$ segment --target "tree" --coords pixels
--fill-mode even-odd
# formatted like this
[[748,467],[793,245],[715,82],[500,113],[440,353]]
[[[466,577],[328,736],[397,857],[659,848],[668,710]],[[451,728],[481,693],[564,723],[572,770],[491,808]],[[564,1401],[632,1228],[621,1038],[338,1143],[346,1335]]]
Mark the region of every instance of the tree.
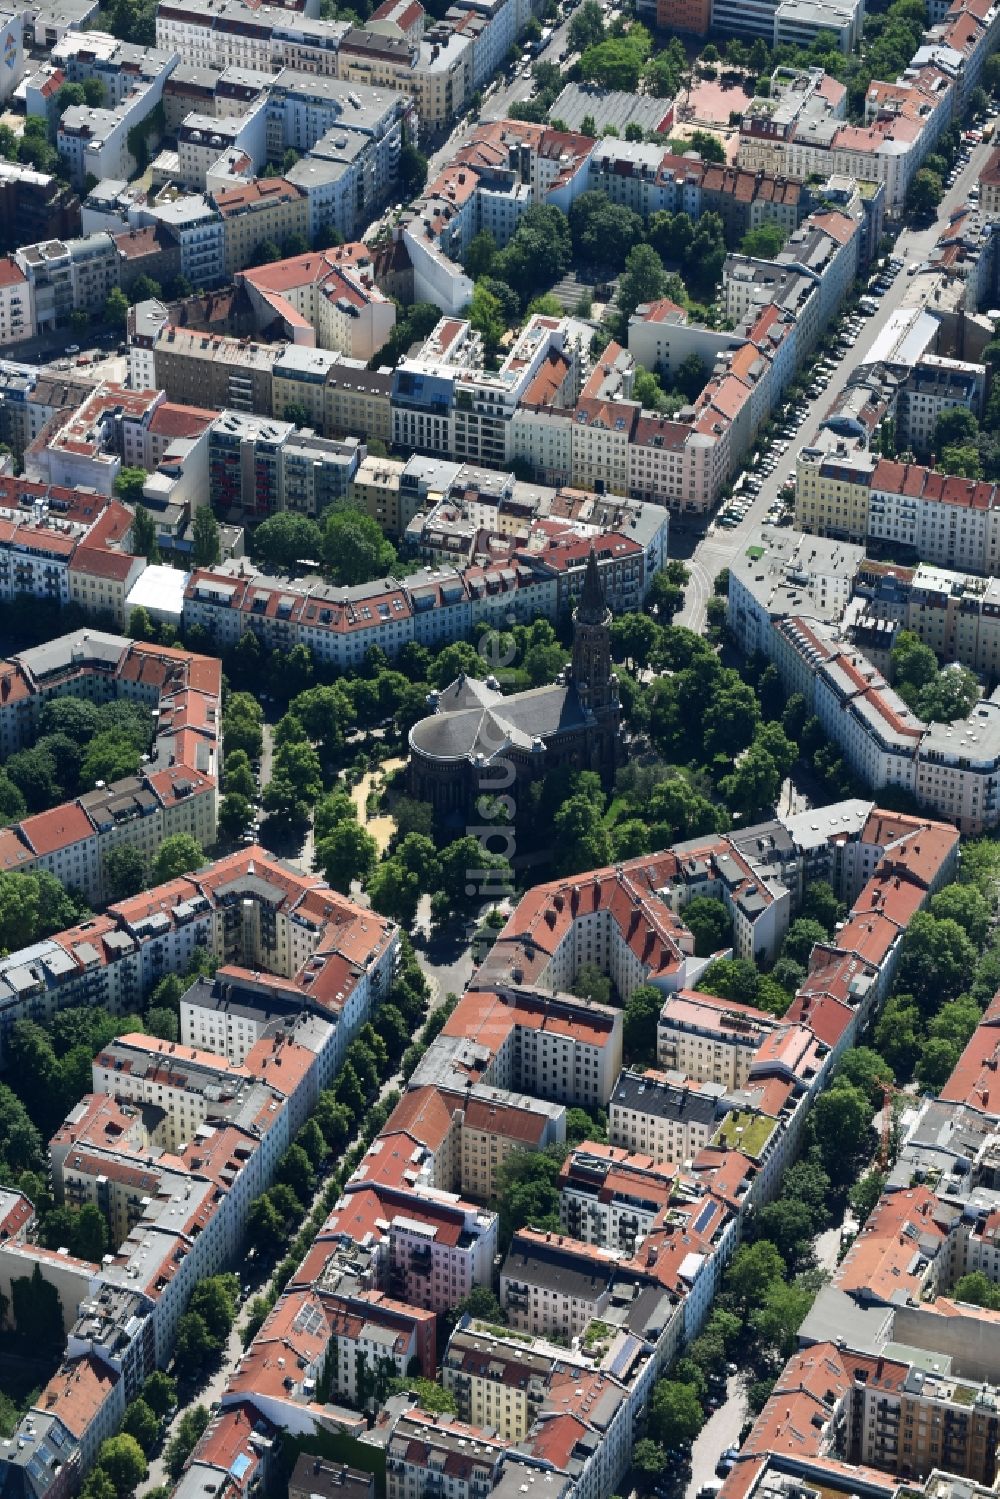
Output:
[[399,156],[398,173],[401,192],[405,199],[412,199],[422,190],[427,180],[428,170],[428,159],[413,143],[407,142],[402,148]]
[[815,1298],[817,1287],[806,1278],[798,1277],[792,1284],[777,1280],[768,1286],[760,1305],[752,1315],[751,1324],[756,1335],[785,1359],[793,1352],[796,1345],[796,1335]]
[[773,260],[785,246],[786,234],[779,224],[774,221],[768,220],[746,233],[741,241],[740,252],[745,255],[766,260]]
[[932,916],[938,919],[952,919],[961,927],[977,949],[981,949],[985,944],[989,933],[991,914],[990,905],[975,886],[952,884],[945,887],[932,897],[929,908]]
[[854,1176],[858,1158],[868,1138],[872,1112],[866,1096],[855,1086],[837,1079],[832,1087],[820,1095],[814,1104],[811,1119],[813,1135],[819,1148],[823,1166],[835,1183],[847,1182]]
[[119,731],[109,730],[95,735],[88,745],[80,767],[80,782],[82,787],[90,789],[99,781],[110,783],[135,775],[141,762],[142,751],[133,741]]
[[122,1431],[134,1439],[144,1454],[148,1457],[157,1443],[160,1431],[160,1420],[144,1399],[140,1398],[134,1400],[127,1406],[122,1424]]
[[882,1103],[882,1083],[892,1083],[894,1079],[892,1070],[885,1058],[872,1048],[862,1045],[853,1048],[844,1054],[837,1071],[837,1083],[848,1083],[859,1090],[873,1105]]
[[488,275],[490,271],[497,252],[497,244],[494,236],[489,230],[485,229],[478,232],[470,242],[465,255],[464,266],[467,273],[475,282],[481,276]]
[[507,330],[507,326],[500,299],[481,284],[476,287],[472,298],[465,312],[474,330],[481,335],[487,355],[492,356],[498,348]]
[[126,295],[119,287],[114,287],[109,293],[104,304],[103,317],[105,322],[120,328],[124,328],[127,320],[129,305]]
[[770,59],[768,47],[762,38],[757,38],[752,44],[749,55],[749,67],[752,74],[758,77],[770,67]]
[[830,884],[822,879],[807,882],[804,892],[800,914],[805,918],[815,921],[823,928],[827,936],[831,935],[837,922],[841,917],[843,908]]
[[800,917],[789,928],[784,941],[782,951],[783,955],[807,968],[811,951],[815,944],[826,942],[828,934],[819,923],[808,918]]
[[923,1044],[922,1021],[920,1009],[912,995],[898,993],[889,997],[875,1028],[875,1044],[897,1077],[911,1077]]
[[714,135],[702,130],[694,130],[685,144],[685,149],[697,151],[704,161],[720,164],[725,163],[725,152],[721,141]]
[[560,873],[568,874],[605,865],[610,862],[611,850],[609,833],[603,819],[603,798],[599,805],[585,795],[578,794],[570,797],[556,812],[553,822],[555,845],[558,850],[557,867]]
[[926,1090],[937,1093],[944,1087],[960,1057],[962,1048],[951,1040],[941,1037],[930,1037],[923,1045],[916,1069],[917,1078]]
[[458,1403],[454,1394],[431,1379],[417,1376],[407,1376],[390,1381],[390,1392],[415,1394],[420,1408],[435,1414],[448,1413],[458,1415]]
[[279,1166],[279,1180],[288,1184],[302,1201],[307,1201],[312,1191],[315,1175],[313,1168],[308,1156],[302,1146],[293,1143],[286,1152]]
[[907,209],[917,219],[930,217],[934,214],[940,203],[943,196],[943,184],[941,178],[927,168],[922,168],[916,172],[907,194]]
[[755,742],[739,760],[733,772],[719,780],[719,791],[730,810],[748,818],[758,812],[773,807],[780,790],[781,776],[773,758]]
[[[759,738],[760,710],[752,688],[729,673],[724,674],[714,694],[712,702],[705,709],[702,727],[705,756],[722,755],[728,757],[734,756],[756,739],[755,747],[769,753],[767,741]],[[778,725],[768,725],[770,729],[782,734]],[[782,737],[781,753],[785,752],[787,742]]]
[[732,934],[732,919],[721,901],[711,897],[698,896],[689,902],[683,911],[683,921],[695,936],[695,952],[697,956],[706,957],[720,949],[731,944]]
[[812,1151],[794,1164],[785,1174],[783,1185],[783,1197],[803,1202],[811,1213],[815,1227],[822,1227],[829,1218],[828,1201],[831,1187],[830,1178],[823,1168],[816,1151]]
[[281,574],[291,572],[300,560],[318,560],[322,555],[323,536],[317,523],[308,517],[291,511],[284,511],[269,517],[258,526],[252,538],[251,548],[253,557],[264,566]]
[[956,1301],[993,1310],[1000,1310],[1000,1289],[982,1271],[974,1271],[958,1278],[950,1293],[951,1298]]
[[239,1288],[238,1278],[233,1273],[223,1273],[206,1278],[195,1287],[188,1304],[188,1311],[203,1318],[210,1338],[219,1349],[223,1346],[235,1318]]
[[551,1146],[542,1151],[513,1151],[498,1167],[496,1173],[496,1198],[500,1214],[500,1232],[503,1243],[507,1244],[518,1229],[529,1226],[544,1230],[559,1228],[559,1175],[565,1148]]
[[623,1020],[623,1052],[628,1061],[641,1066],[655,1064],[657,1053],[657,1030],[659,1017],[664,1003],[664,995],[653,985],[638,985],[632,992],[625,1004]]
[[389,573],[395,568],[397,561],[395,550],[387,540],[377,522],[362,511],[353,509],[334,510],[327,518],[323,534],[322,553],[336,582],[349,586],[366,582]]
[[617,297],[622,323],[626,328],[630,318],[640,304],[656,300],[664,294],[666,277],[662,261],[654,249],[649,244],[637,244],[630,250],[626,259],[625,270],[619,282]]
[[550,204],[534,204],[524,213],[512,238],[504,249],[497,254],[493,269],[494,277],[506,282],[519,296],[521,305],[526,305],[537,290],[550,288],[569,268],[572,261],[572,241],[567,218],[561,210]]
[[166,1448],[165,1457],[165,1466],[170,1477],[176,1482],[180,1477],[189,1456],[210,1422],[209,1410],[203,1404],[189,1408],[180,1419],[176,1433]]
[[174,1354],[175,1367],[185,1376],[196,1374],[217,1350],[204,1318],[195,1312],[187,1311],[178,1320]]
[[166,883],[200,868],[205,862],[204,852],[199,842],[192,835],[182,833],[167,837],[160,845],[152,866],[151,877],[154,884]]
[[922,688],[916,698],[915,708],[918,715],[927,722],[951,723],[967,716],[978,699],[979,693],[978,679],[972,671],[957,664],[952,664],[940,672],[935,680]]
[[598,44],[604,39],[605,31],[604,12],[597,0],[585,0],[574,13],[569,29],[568,38],[571,49],[582,54],[587,48]]
[[587,48],[580,60],[579,67],[583,77],[609,89],[631,92],[636,92],[645,59],[645,51],[633,43],[630,34],[626,36],[612,36],[597,44]]
[[219,828],[223,835],[232,840],[236,839],[250,823],[253,815],[253,805],[250,800],[240,793],[227,791],[220,804],[218,819]]
[[783,1196],[762,1207],[757,1217],[757,1230],[763,1237],[776,1245],[790,1271],[809,1257],[812,1236],[815,1230],[814,1215],[805,1202],[787,1196]]
[[266,797],[275,783],[282,783],[288,786],[296,797],[309,805],[313,805],[322,792],[323,783],[322,768],[317,752],[310,743],[302,741],[281,744],[274,755],[272,782],[265,791],[265,805],[269,805]]
[[604,192],[590,191],[582,194],[573,202],[569,215],[574,255],[585,263],[611,267],[617,269],[624,265],[630,250],[643,239],[642,218],[632,210],[612,202]]
[[94,1204],[85,1203],[76,1216],[72,1248],[77,1257],[95,1264],[100,1264],[109,1247],[109,1237],[107,1224],[103,1215]]
[[30,812],[39,812],[47,809],[60,799],[61,789],[57,780],[55,759],[52,754],[36,746],[32,748],[18,751],[8,756],[5,766],[6,775],[21,794]]
[[762,1304],[767,1291],[771,1285],[783,1281],[785,1268],[781,1254],[776,1245],[763,1238],[750,1245],[742,1245],[733,1257],[725,1278],[726,1288],[733,1297],[739,1310],[745,1316],[756,1306]]
[[[233,751],[242,750],[249,760],[257,759],[261,753],[263,739],[262,728],[264,717],[262,707],[250,693],[238,692],[230,695],[225,707],[223,717],[223,728],[224,742],[227,755]],[[253,639],[252,634],[244,639]]]
[[142,1398],[147,1405],[161,1420],[166,1418],[177,1402],[177,1392],[176,1381],[162,1370],[154,1370],[146,1379],[142,1392]]
[[353,881],[364,883],[374,871],[378,857],[378,846],[374,838],[355,821],[345,821],[333,829],[315,848],[315,866],[322,871],[324,877],[333,888],[349,894]]
[[162,299],[163,292],[160,284],[148,275],[140,275],[132,284],[129,294],[129,299],[133,305],[143,301]]
[[651,1438],[665,1448],[689,1447],[698,1434],[704,1422],[704,1413],[693,1386],[668,1379],[660,1379],[654,1387],[649,1406],[648,1429]]
[[97,1461],[99,1466],[112,1482],[118,1499],[128,1499],[147,1476],[148,1466],[141,1447],[132,1435],[122,1434],[105,1440],[100,1447]]
[[104,858],[104,889],[110,903],[124,900],[139,893],[147,885],[147,867],[145,858],[139,849],[131,845],[121,845],[108,851]]
[[933,1012],[944,1000],[951,999],[963,989],[966,977],[975,969],[976,951],[962,927],[951,918],[938,919],[928,911],[921,911],[911,917],[904,935],[896,981],[897,991],[912,994],[919,1008],[926,1014]]
[[903,630],[897,634],[890,656],[890,664],[893,682],[902,695],[909,701],[921,689],[936,680],[938,673],[937,661],[933,651],[919,640],[915,633]]
[[571,993],[595,1003],[607,1004],[611,997],[611,981],[597,963],[585,962],[580,964],[570,987]]
[[23,1104],[8,1085],[0,1083],[0,1167],[7,1180],[14,1180],[26,1172],[39,1170],[42,1163],[40,1133],[32,1121]]
[[219,563],[221,554],[220,549],[220,527],[209,504],[203,504],[196,510],[192,524],[192,559],[195,567],[210,568]]
[[848,1199],[852,1210],[862,1226],[870,1215],[881,1196],[886,1180],[885,1174],[876,1170],[871,1170],[861,1177],[849,1190]]
[[171,1009],[164,1007],[155,1007],[148,1010],[145,1017],[145,1029],[148,1034],[175,1043],[179,1038],[179,1023],[177,1015]]
[[466,1315],[474,1319],[501,1325],[506,1319],[503,1310],[492,1289],[485,1286],[474,1286],[470,1292],[460,1301],[455,1309],[457,1320]]
[[966,407],[956,406],[942,412],[936,420],[933,441],[933,450],[939,453],[946,447],[953,445],[974,444],[979,436],[979,423],[973,412]]

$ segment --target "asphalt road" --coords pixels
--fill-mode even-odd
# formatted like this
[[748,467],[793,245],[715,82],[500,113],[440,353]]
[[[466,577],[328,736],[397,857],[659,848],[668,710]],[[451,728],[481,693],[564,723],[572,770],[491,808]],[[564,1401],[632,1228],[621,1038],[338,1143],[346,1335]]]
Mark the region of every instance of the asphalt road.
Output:
[[713,524],[704,538],[694,545],[694,536],[671,527],[670,556],[683,558],[691,573],[683,608],[672,622],[700,632],[705,624],[707,599],[711,596],[715,577],[742,551],[751,532],[764,521],[789,470],[794,468],[797,449],[814,434],[820,420],[849,381],[856,367],[866,362],[871,346],[893,312],[901,305],[914,280],[906,275],[906,265],[924,259],[935,243],[951,212],[966,200],[994,146],[988,143],[973,148],[969,161],[945,195],[935,222],[919,230],[905,229],[897,239],[896,251],[904,261],[904,267],[880,301],[877,313],[866,320],[851,350],[837,367],[824,391],[809,405],[798,431],[770,477],[764,480],[757,497],[739,526],[727,530]]
[[[429,181],[434,177],[461,146],[468,142],[481,120],[505,119],[512,104],[528,100],[534,94],[534,84],[529,65],[526,59],[518,64],[518,71],[509,83],[501,73],[484,91],[480,116],[467,115],[460,119],[450,134],[429,156]],[[555,27],[547,45],[531,62],[550,62],[559,64],[565,70],[571,66],[577,54],[572,53],[560,64],[560,54],[569,47],[568,34],[572,17],[568,16]],[[529,67],[528,76],[520,76],[525,66]],[[604,6],[608,9],[607,0],[603,0]]]
[[716,1477],[715,1468],[726,1448],[739,1446],[740,1431],[746,1418],[746,1387],[742,1374],[727,1377],[726,1399],[720,1407],[711,1414],[692,1446],[690,1475],[685,1491],[684,1499],[695,1499],[702,1487]]

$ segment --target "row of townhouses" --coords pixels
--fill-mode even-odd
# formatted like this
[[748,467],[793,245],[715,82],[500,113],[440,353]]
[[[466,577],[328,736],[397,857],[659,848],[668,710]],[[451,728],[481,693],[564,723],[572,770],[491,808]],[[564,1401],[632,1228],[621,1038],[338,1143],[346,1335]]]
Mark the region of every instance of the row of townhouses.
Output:
[[[239,1363],[180,1489],[203,1473],[225,1432],[264,1481],[270,1460],[269,1436],[341,1428],[384,1454],[388,1499],[422,1493],[443,1468],[455,1499],[545,1491],[607,1499],[625,1474],[653,1382],[701,1326],[748,1209],[772,1196],[796,1151],[808,1108],[844,1049],[854,1043],[887,993],[907,921],[955,871],[959,835],[944,825],[881,811],[870,802],[846,802],[537,888],[524,898],[411,1078],[406,1092],[347,1184],[302,1264]],[[733,953],[774,956],[806,882],[829,878],[852,911],[834,939],[813,949],[806,981],[784,1019],[713,998],[695,987],[704,965],[682,920],[684,905],[697,894],[717,894],[733,916]],[[559,1178],[561,1230],[516,1232],[499,1271],[507,1329],[462,1317],[442,1350],[436,1344],[437,1320],[476,1286],[493,1286],[498,1222],[488,1203],[510,1152],[564,1143],[567,1107],[608,1109],[610,1144],[584,1141],[567,1154]],[[624,999],[638,983],[653,983],[663,992],[656,1071],[622,1070],[621,1012],[566,993],[582,963],[598,962]],[[388,1382],[419,1370],[454,1394],[457,1415],[432,1415],[411,1395],[387,1396]],[[222,1028],[204,1034],[222,1052]],[[358,1409],[376,1413],[370,1431]]]
[[[950,723],[924,723],[885,679],[895,632],[905,626],[946,657],[954,644],[964,663],[992,679],[995,675],[989,584],[937,569],[897,570],[865,559],[861,546],[764,526],[734,560],[730,572],[727,619],[737,643],[749,654],[759,652],[774,662],[789,692],[801,693],[852,772],[871,788],[898,787],[912,794],[926,811],[954,823],[964,833],[972,836],[997,826],[1000,767],[1000,700],[996,694],[978,699],[966,718]],[[968,620],[958,629],[954,615],[968,611]]]
[[106,914],[4,960],[4,1027],[23,1014],[49,1015],[64,1004],[102,1004],[119,1013],[133,1009],[165,973],[185,973],[200,951],[220,961],[215,979],[195,981],[184,997],[177,1043],[129,1032],[109,1043],[93,1060],[92,1089],[70,1112],[49,1145],[52,1188],[57,1200],[75,1209],[92,1203],[107,1219],[112,1249],[100,1266],[39,1247],[32,1239],[33,1206],[20,1193],[4,1192],[0,1284],[9,1296],[12,1280],[38,1272],[59,1295],[67,1338],[65,1360],[22,1422],[17,1442],[5,1456],[5,1479],[27,1495],[71,1495],[151,1371],[169,1360],[178,1320],[197,1283],[237,1262],[250,1203],[273,1181],[281,1158],[342,1064],[345,1048],[390,985],[398,947],[397,928],[255,847],[109,909]]
[[136,775],[106,784],[100,781],[74,800],[0,829],[0,868],[6,871],[45,870],[98,906],[105,900],[106,854],[123,845],[135,846],[151,861],[164,837],[190,833],[204,847],[216,839],[221,732],[221,668],[218,660],[85,629],[23,652],[0,663],[0,752],[3,758],[35,742],[41,708],[56,697],[70,695],[101,703],[119,700],[144,705],[153,715],[150,747]]
[[798,1348],[779,1375],[771,1398],[758,1417],[723,1488],[723,1499],[863,1493],[874,1499],[903,1492],[945,1498],[963,1493],[983,1496],[996,1492],[1000,1406],[998,1402],[997,1313],[954,1299],[953,1288],[961,1276],[978,1272],[995,1286],[998,1276],[997,1232],[1000,1218],[995,1171],[1000,1129],[994,1080],[1000,1051],[1000,996],[995,996],[937,1098],[908,1098],[899,1119],[901,1143],[879,1200],[798,1331]]

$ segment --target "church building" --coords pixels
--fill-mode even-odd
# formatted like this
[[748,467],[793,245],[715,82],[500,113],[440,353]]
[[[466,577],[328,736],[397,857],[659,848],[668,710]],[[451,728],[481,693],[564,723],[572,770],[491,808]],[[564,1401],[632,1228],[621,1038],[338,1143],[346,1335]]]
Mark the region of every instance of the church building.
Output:
[[556,683],[505,697],[493,678],[482,681],[463,675],[441,692],[428,695],[433,712],[414,726],[409,733],[409,794],[432,804],[439,816],[471,814],[480,795],[516,795],[516,786],[542,778],[550,769],[562,766],[597,772],[608,785],[622,759],[621,714],[617,678],[612,670],[610,629],[612,616],[605,599],[595,553],[591,549],[574,621],[572,660]]

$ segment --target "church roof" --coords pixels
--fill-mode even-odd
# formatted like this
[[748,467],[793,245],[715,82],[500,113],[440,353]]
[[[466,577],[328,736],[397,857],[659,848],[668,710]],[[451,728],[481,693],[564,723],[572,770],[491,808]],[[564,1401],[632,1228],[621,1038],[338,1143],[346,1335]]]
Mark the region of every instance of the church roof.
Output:
[[545,742],[560,734],[577,731],[589,721],[572,686],[556,684],[519,693],[507,698],[499,697],[495,705],[439,712],[416,723],[410,734],[411,747],[425,756],[441,760],[464,760],[483,756],[486,762],[509,747],[530,750],[536,739]]
[[503,701],[503,694],[480,679],[467,676],[464,672],[439,693],[437,700],[437,711],[450,713],[469,708],[488,708]]

